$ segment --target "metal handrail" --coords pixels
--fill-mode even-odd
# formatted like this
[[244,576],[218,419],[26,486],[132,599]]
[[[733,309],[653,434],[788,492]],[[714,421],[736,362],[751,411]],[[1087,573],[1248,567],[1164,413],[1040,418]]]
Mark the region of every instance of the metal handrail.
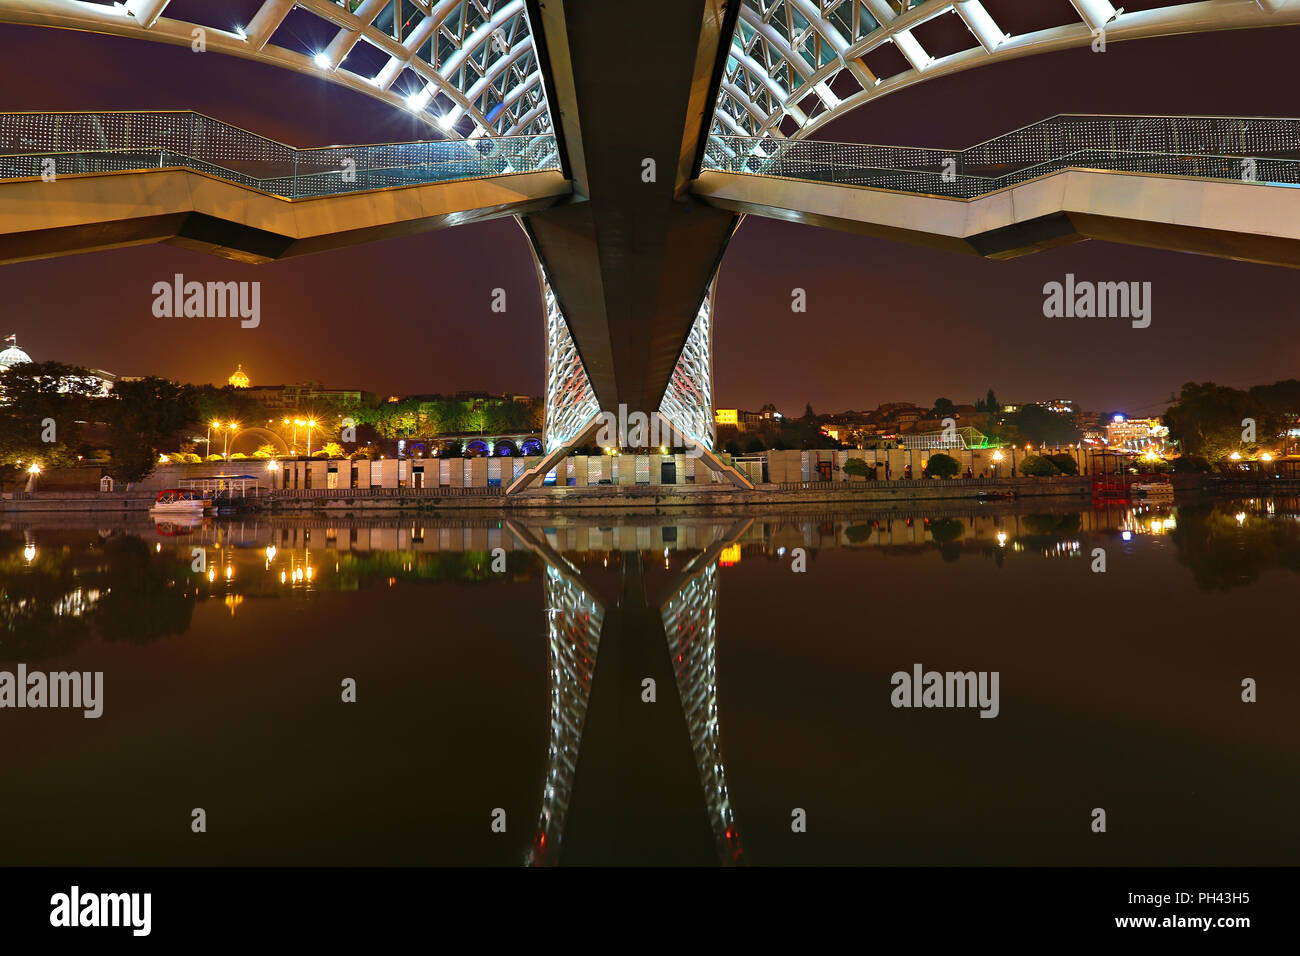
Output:
[[[113,158],[158,154],[158,162],[137,169],[186,167],[287,198],[371,190],[560,168],[554,134],[428,140],[296,148],[195,111],[161,110],[156,111],[0,112],[0,162],[15,164],[50,158],[56,160],[55,175],[132,171],[114,166]],[[38,171],[23,169],[3,176],[12,179],[32,178]],[[89,168],[58,169],[58,163],[69,164],[78,156]],[[268,176],[268,167],[284,171]],[[240,172],[238,165],[249,166],[249,172]]]

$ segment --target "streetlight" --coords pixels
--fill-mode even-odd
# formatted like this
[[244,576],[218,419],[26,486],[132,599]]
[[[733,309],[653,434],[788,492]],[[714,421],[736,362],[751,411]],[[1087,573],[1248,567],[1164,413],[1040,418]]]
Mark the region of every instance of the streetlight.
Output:
[[297,419],[294,421],[293,442],[293,452],[296,457],[296,444],[297,428],[305,426],[306,422],[301,419]]
[[35,491],[37,479],[41,472],[41,468],[37,462],[33,462],[27,469],[29,478],[24,492],[31,493]]
[[228,460],[229,456],[228,452],[229,444],[233,437],[239,426],[237,422],[232,421],[226,428],[226,432],[223,443],[223,458]]
[[215,420],[210,423],[206,434],[205,443],[205,458],[210,457],[211,453],[210,444],[211,431],[215,429],[219,431],[222,427],[220,421]]
[[317,422],[313,419],[306,422],[308,430],[307,435],[307,456],[311,458],[311,449],[312,431],[316,426]]

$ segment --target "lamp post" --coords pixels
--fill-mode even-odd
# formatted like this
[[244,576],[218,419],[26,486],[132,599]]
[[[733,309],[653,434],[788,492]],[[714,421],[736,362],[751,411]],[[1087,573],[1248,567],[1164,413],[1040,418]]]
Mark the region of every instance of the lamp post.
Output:
[[223,443],[223,458],[228,460],[229,456],[228,452],[229,444],[238,428],[238,422],[231,421],[226,428],[226,432]]
[[297,453],[296,448],[297,432],[298,427],[306,426],[305,420],[297,419],[294,421],[293,444],[293,452],[296,457]]
[[210,457],[211,453],[210,442],[211,432],[214,428],[220,431],[221,427],[221,422],[215,420],[209,423],[205,439],[205,458]]
[[31,493],[35,491],[37,479],[42,471],[38,463],[34,462],[27,469],[29,476],[25,489],[25,493]]
[[306,422],[307,428],[307,456],[311,458],[311,450],[312,432],[316,425],[316,420],[309,420]]

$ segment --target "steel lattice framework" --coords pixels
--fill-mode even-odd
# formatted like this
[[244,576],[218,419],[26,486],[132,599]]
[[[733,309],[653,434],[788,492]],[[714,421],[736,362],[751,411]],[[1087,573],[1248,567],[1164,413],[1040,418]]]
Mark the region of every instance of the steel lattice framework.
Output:
[[546,385],[544,431],[545,450],[549,453],[574,441],[582,430],[601,409],[556,296],[542,266],[539,261],[537,265],[543,293],[546,351]]
[[[79,29],[195,47],[199,29],[205,50],[239,56],[322,77],[409,110],[450,138],[539,134],[551,131],[551,120],[537,54],[524,0],[263,0],[246,22],[237,22],[238,11],[226,10],[205,15],[206,22],[166,18],[169,6],[192,11],[195,5],[177,0],[130,0],[114,4],[65,0],[0,0],[0,22],[26,23]],[[327,43],[311,39],[331,35]]]
[[714,448],[716,434],[713,405],[712,371],[713,365],[713,304],[716,282],[716,276],[699,310],[660,403],[659,413],[691,440],[710,450]]
[[[1158,7],[1128,12],[1106,0],[1070,0],[1074,15],[1067,23],[1018,35],[1006,32],[981,0],[743,0],[717,99],[711,132],[721,135],[803,137],[851,109],[924,80],[1015,57],[1093,44],[1103,32],[1107,42],[1170,34],[1300,23],[1300,3],[1295,0],[1203,0],[1191,3],[1169,0]],[[928,52],[918,32],[934,19],[946,16],[958,16],[972,37],[968,48],[937,57]],[[879,76],[866,61],[884,46],[892,46],[907,65],[900,72]],[[1070,8],[1061,3],[1063,17],[1070,17]]]

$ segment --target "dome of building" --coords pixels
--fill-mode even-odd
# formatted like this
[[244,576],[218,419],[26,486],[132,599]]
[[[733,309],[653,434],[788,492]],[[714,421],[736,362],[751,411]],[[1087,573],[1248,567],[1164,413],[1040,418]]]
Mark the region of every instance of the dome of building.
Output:
[[33,361],[28,354],[17,346],[15,336],[10,335],[5,341],[11,344],[0,353],[0,371],[21,363],[29,363]]
[[242,370],[242,363],[238,365],[237,370],[228,378],[228,384],[237,388],[246,388],[250,386],[250,380],[248,375]]

